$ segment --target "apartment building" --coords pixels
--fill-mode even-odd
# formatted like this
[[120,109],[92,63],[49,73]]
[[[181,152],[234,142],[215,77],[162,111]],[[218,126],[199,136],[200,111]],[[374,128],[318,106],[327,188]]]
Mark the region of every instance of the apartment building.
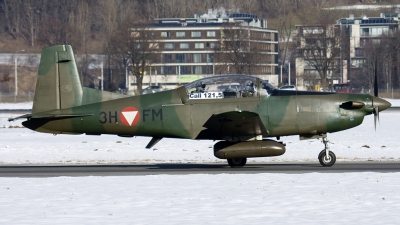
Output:
[[393,13],[380,13],[380,17],[369,17],[364,14],[359,17],[355,17],[351,13],[348,18],[343,18],[339,19],[336,25],[340,27],[341,31],[344,35],[342,47],[342,53],[341,57],[344,65],[342,68],[342,79],[344,84],[350,81],[352,76],[356,75],[363,66],[365,66],[365,47],[367,43],[379,43],[385,34],[396,31],[399,27],[399,12]]
[[[273,84],[278,85],[278,34],[276,30],[267,28],[267,21],[264,19],[260,19],[257,15],[236,13],[232,14],[218,13],[210,9],[208,14],[198,14],[191,18],[156,18],[152,28],[158,36],[157,41],[158,49],[156,57],[147,70],[143,80],[144,88],[151,85],[159,85],[169,89],[204,77],[225,74],[236,73],[228,61],[219,61],[218,57],[215,57],[217,47],[223,44],[223,38],[226,33],[227,27],[238,27],[239,24],[241,29],[245,29],[249,34],[245,41],[249,43],[258,43],[260,47],[260,52],[264,55],[263,60],[257,63],[257,72],[252,74],[268,81]],[[135,89],[135,78],[129,75],[129,90]],[[231,53],[227,51],[226,54]]]
[[[298,88],[303,90],[314,89],[315,84],[321,81],[316,81],[318,78],[318,73],[314,65],[309,61],[304,53],[310,48],[310,43],[320,44],[309,40],[315,39],[316,33],[325,33],[327,38],[336,41],[330,41],[335,44],[334,48],[336,52],[333,66],[328,69],[329,82],[333,84],[345,83],[350,83],[352,78],[361,72],[362,67],[365,67],[365,51],[364,46],[368,43],[379,43],[385,34],[396,31],[399,27],[399,14],[398,10],[394,13],[381,13],[379,17],[369,17],[364,14],[359,17],[350,14],[348,18],[342,18],[338,20],[336,24],[328,25],[296,25],[298,34],[296,50],[296,68],[297,84]],[[334,32],[326,32],[326,29],[330,29]],[[310,79],[310,77],[315,77],[315,80]]]

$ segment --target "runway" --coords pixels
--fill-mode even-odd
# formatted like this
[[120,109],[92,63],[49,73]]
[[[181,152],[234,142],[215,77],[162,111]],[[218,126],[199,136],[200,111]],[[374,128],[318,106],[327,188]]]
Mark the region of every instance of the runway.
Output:
[[159,175],[163,174],[174,175],[205,174],[248,174],[271,173],[296,174],[315,173],[334,173],[357,172],[378,172],[383,173],[400,172],[400,161],[387,161],[383,162],[369,161],[367,162],[338,162],[332,167],[322,167],[318,162],[306,162],[282,163],[248,164],[242,168],[231,168],[226,164],[219,163],[211,164],[192,164],[188,163],[182,164],[136,164],[114,165],[4,165],[0,166],[0,177],[49,177],[72,176],[76,177],[89,176],[130,176],[153,175]]

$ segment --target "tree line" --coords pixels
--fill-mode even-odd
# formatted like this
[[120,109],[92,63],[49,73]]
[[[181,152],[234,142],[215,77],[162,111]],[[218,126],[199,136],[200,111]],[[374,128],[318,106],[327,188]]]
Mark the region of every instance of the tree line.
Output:
[[[155,18],[172,18],[191,17],[195,14],[207,13],[208,9],[223,7],[229,11],[255,14],[268,20],[268,27],[278,30],[280,39],[279,50],[280,62],[290,61],[291,53],[294,48],[292,39],[294,36],[293,32],[295,23],[319,23],[327,13],[321,10],[326,7],[359,3],[359,0],[340,0],[336,1],[322,0],[206,0],[199,1],[185,0],[43,0],[0,0],[0,43],[5,40],[18,41],[37,49],[50,45],[61,44],[72,44],[75,53],[83,55],[79,67],[84,79],[85,86],[92,80],[93,76],[87,66],[90,60],[86,55],[90,53],[96,53],[108,55],[107,62],[105,66],[105,75],[109,80],[107,89],[115,90],[125,77],[119,76],[125,72],[123,66],[127,64],[126,57],[118,57],[115,51],[121,50],[121,43],[118,43],[126,32],[122,31],[128,27],[134,27],[143,24],[153,23]],[[347,12],[332,10],[328,13],[332,22],[339,18],[340,13],[349,15]],[[148,56],[142,56],[141,60],[130,58],[138,62],[143,61]],[[140,70],[136,69],[135,73],[140,74]],[[387,0],[386,2],[395,2],[395,0]]]
[[256,14],[260,17],[270,19],[276,18],[284,24],[279,26],[286,26],[287,21],[284,17],[303,10],[315,7],[323,7],[358,2],[354,0],[333,1],[323,0],[249,0],[245,1],[237,0],[204,0],[200,1],[184,0],[55,0],[0,0],[0,37],[9,37],[15,40],[21,39],[31,46],[45,46],[60,43],[68,43],[72,44],[81,51],[86,51],[89,41],[98,41],[103,44],[109,41],[111,34],[117,30],[119,24],[132,15],[143,20],[152,20],[156,18],[170,18],[191,17],[195,14],[206,13],[209,8],[213,9],[221,7],[246,13]]

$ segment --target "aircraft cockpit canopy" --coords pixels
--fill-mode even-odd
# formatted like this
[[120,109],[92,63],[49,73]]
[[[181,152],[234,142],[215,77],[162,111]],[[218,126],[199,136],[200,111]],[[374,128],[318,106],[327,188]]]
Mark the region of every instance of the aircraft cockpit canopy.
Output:
[[268,82],[256,77],[248,75],[218,75],[216,76],[212,76],[200,79],[193,82],[185,85],[186,90],[189,96],[189,99],[210,99],[233,98],[253,97],[266,96],[270,95],[275,88]]

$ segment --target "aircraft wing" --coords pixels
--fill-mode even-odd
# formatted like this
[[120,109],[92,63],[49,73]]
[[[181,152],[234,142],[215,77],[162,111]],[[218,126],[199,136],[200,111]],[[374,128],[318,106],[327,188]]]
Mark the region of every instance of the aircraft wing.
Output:
[[213,133],[217,133],[223,136],[229,136],[233,137],[244,136],[253,136],[265,134],[267,133],[265,127],[257,113],[245,111],[240,112],[234,111],[230,111],[232,112],[227,112],[219,114],[215,114],[211,116],[203,126],[204,127],[210,129]]

